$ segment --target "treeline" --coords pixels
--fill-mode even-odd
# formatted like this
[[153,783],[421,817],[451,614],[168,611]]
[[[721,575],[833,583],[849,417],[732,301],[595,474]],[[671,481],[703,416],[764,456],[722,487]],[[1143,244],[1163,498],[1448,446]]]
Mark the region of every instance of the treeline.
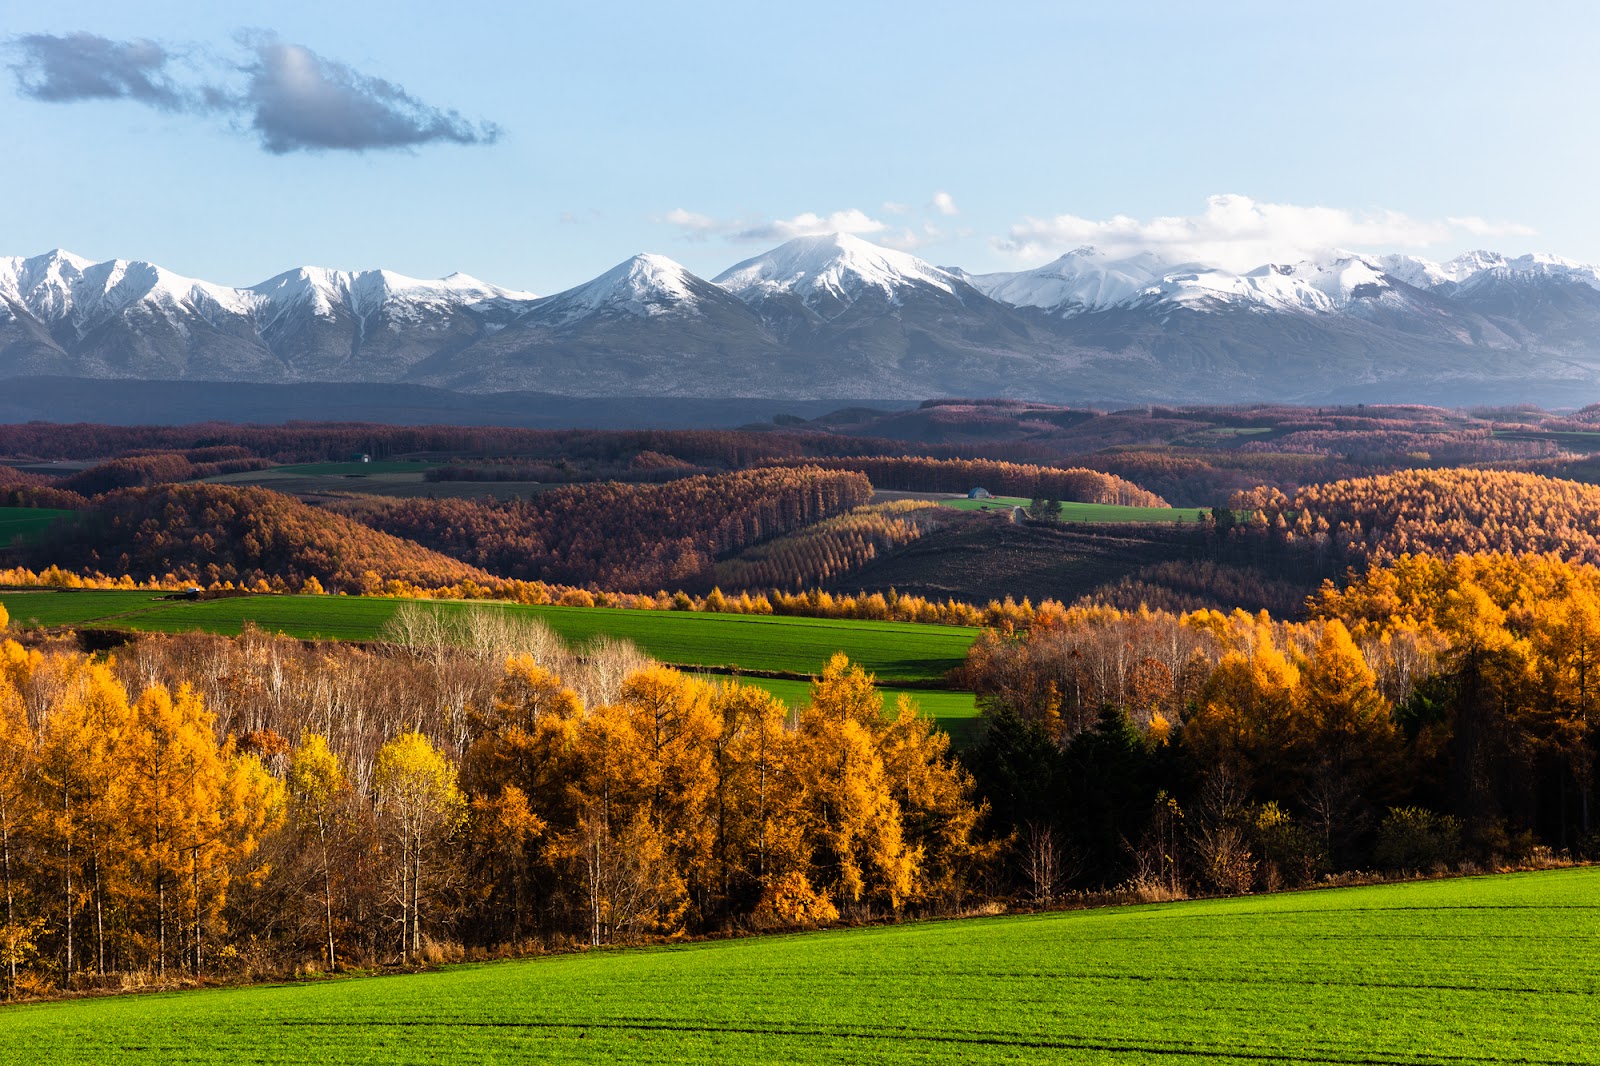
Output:
[[151,584],[243,587],[261,590],[305,590],[380,591],[387,583],[430,588],[490,577],[476,568],[338,515],[306,505],[295,498],[259,488],[205,484],[182,484],[120,490],[103,494],[88,502],[84,519],[64,526],[47,541],[18,548],[25,565],[134,576]]
[[491,483],[524,482],[563,483],[612,480],[635,482],[672,480],[676,478],[716,473],[716,469],[650,450],[642,450],[625,459],[597,459],[576,462],[566,457],[546,460],[498,459],[469,463],[459,461],[426,469],[423,479],[428,482],[482,482]]
[[239,973],[246,976],[456,958],[465,950],[512,951],[730,930],[808,927],[836,919],[957,908],[990,850],[978,842],[970,778],[948,757],[947,740],[906,704],[887,717],[871,679],[836,656],[798,713],[757,688],[709,684],[648,664],[606,677],[621,661],[604,651],[579,665],[590,700],[549,667],[574,660],[546,638],[519,636],[532,649],[493,663],[496,646],[458,647],[419,641],[388,655],[262,639],[150,639],[133,648],[126,666],[63,652],[27,652],[11,641],[0,647],[0,865],[6,896],[0,962],[9,995]]
[[540,430],[503,427],[395,426],[364,423],[294,423],[278,426],[203,423],[185,426],[125,426],[33,423],[0,427],[0,454],[37,459],[98,459],[227,447],[278,463],[344,461],[363,453],[379,460],[397,456],[568,463],[571,469],[584,471],[629,465],[635,457],[648,452],[715,469],[738,469],[763,464],[772,459],[869,454],[933,454],[949,457],[964,449],[953,446],[839,434],[816,429],[778,428],[755,430]]
[[687,478],[649,487],[611,482],[555,489],[523,501],[364,498],[339,502],[337,510],[353,519],[505,577],[637,591],[652,588],[704,589],[710,585],[713,565],[720,557],[868,503],[872,486],[861,475],[801,465]]
[[1243,452],[1278,452],[1337,456],[1352,463],[1368,465],[1405,465],[1411,463],[1459,464],[1538,459],[1559,455],[1562,449],[1552,440],[1509,440],[1496,437],[1489,426],[1464,428],[1449,432],[1418,433],[1390,428],[1308,428],[1284,425],[1269,439],[1248,441],[1240,447]]
[[1321,568],[1329,574],[1307,567],[1308,560],[1263,558],[1256,544],[1212,545],[1217,557],[1173,560],[1145,565],[1116,580],[1104,583],[1078,601],[1078,605],[1097,604],[1135,611],[1142,607],[1179,614],[1227,605],[1253,612],[1264,610],[1281,617],[1298,617],[1319,576],[1328,576],[1338,568],[1328,563]]
[[750,549],[714,565],[715,586],[735,591],[768,589],[793,591],[828,584],[861,568],[883,553],[918,540],[938,515],[938,505],[930,501],[906,500],[864,507],[822,521]]
[[991,460],[957,459],[935,459],[913,456],[879,456],[805,460],[806,464],[824,469],[856,471],[867,476],[878,489],[930,492],[966,492],[981,486],[996,495],[1021,496],[1047,496],[1062,501],[1156,507],[1167,506],[1164,499],[1116,476],[1089,469],[1048,467]]
[[1478,552],[1555,553],[1571,561],[1600,563],[1600,487],[1511,471],[1465,469],[1415,470],[1304,487],[1291,497],[1267,488],[1239,495],[1231,503],[1259,530],[1273,530],[1278,540],[1331,542],[1354,562],[1391,558],[1408,553],[1450,554]]
[[80,494],[58,488],[55,480],[0,464],[0,506],[29,507],[74,510],[85,507],[88,501]]
[[120,489],[191,481],[226,474],[259,470],[272,465],[267,460],[252,456],[244,449],[237,446],[215,446],[182,451],[144,453],[115,458],[62,479],[57,483],[59,488],[88,497]]
[[1540,861],[1554,849],[1600,855],[1592,811],[1596,746],[1594,653],[1600,645],[1600,571],[1546,557],[1495,554],[1439,559],[1408,556],[1318,596],[1309,622],[1287,624],[1263,615],[1078,609],[1058,624],[1022,634],[991,633],[974,646],[966,671],[986,707],[988,734],[967,760],[993,810],[993,830],[1014,840],[1008,868],[1019,887],[1038,895],[1132,878],[1153,892],[1240,891],[1303,883],[1340,869],[1430,869],[1460,862]]
[[541,430],[500,427],[397,426],[362,423],[296,423],[280,426],[248,425],[214,422],[182,426],[127,426],[33,423],[0,427],[0,453],[42,459],[92,459],[220,447],[240,448],[249,455],[284,463],[346,460],[363,453],[378,459],[399,455],[443,455],[625,460],[640,451],[653,450],[691,460],[743,465],[773,454],[805,454],[794,435],[708,430],[658,431]]
[[[776,589],[724,593],[717,586],[702,596],[681,591],[619,592],[486,577],[447,585],[423,587],[392,579],[380,581],[372,593],[421,601],[488,600],[520,605],[543,605],[873,620],[972,627],[999,626],[1022,628],[1062,615],[1068,608],[1056,601],[1006,598],[977,603],[902,594],[892,588],[884,592],[837,593],[814,588],[792,593]],[[83,574],[53,566],[37,571],[17,567],[0,569],[0,586],[21,588],[177,590],[190,585],[173,574],[153,580],[137,580],[126,574],[114,578],[100,573]],[[218,582],[204,588],[209,592],[300,593],[319,594],[329,591],[313,578],[297,589],[276,578],[249,584]]]

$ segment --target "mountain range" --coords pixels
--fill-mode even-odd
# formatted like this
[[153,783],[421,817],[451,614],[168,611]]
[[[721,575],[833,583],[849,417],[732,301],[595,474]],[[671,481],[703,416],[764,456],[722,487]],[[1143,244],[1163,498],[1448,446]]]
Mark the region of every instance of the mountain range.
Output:
[[0,378],[138,379],[143,381],[407,384],[466,393],[530,392],[599,397],[780,397],[851,400],[983,395],[1070,402],[1410,401],[1452,404],[1525,401],[1563,407],[1600,398],[1600,269],[1554,257],[1473,252],[1448,262],[1337,251],[1292,264],[1267,264],[1243,273],[1140,254],[1121,257],[1082,247],[1034,270],[976,275],[846,235],[798,237],[707,280],[662,255],[641,254],[574,288],[547,297],[501,288],[459,273],[430,282],[379,270],[349,273],[306,266],[241,289],[189,278],[141,261],[92,262],[60,250],[32,258],[0,258]]

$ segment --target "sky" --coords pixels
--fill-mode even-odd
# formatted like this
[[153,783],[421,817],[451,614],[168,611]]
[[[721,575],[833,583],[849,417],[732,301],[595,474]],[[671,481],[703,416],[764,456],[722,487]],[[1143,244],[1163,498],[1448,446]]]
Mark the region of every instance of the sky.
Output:
[[244,286],[302,264],[437,277],[458,270],[505,287],[549,294],[583,282],[638,251],[665,253],[707,278],[796,234],[840,230],[976,272],[1030,268],[1082,244],[1243,268],[1335,247],[1446,258],[1475,247],[1600,262],[1600,211],[1594,208],[1600,6],[1592,3],[1352,2],[1336,6],[1271,3],[896,3],[472,3],[269,2],[23,4],[0,0],[0,255],[33,255],[59,246],[90,258],[144,258],[191,277]]

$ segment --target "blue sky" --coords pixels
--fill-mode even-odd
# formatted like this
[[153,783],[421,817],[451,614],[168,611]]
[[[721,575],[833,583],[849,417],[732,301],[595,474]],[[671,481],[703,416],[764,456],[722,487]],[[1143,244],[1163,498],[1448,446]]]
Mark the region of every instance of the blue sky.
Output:
[[[1227,4],[833,3],[414,5],[341,1],[310,3],[0,5],[8,41],[0,93],[0,201],[8,205],[0,254],[34,254],[59,245],[94,258],[143,258],[206,280],[246,285],[303,262],[356,270],[379,265],[424,278],[462,270],[498,284],[548,293],[579,283],[637,251],[659,251],[708,276],[795,233],[836,226],[974,271],[1032,267],[1084,241],[1245,263],[1327,244],[1446,257],[1476,246],[1600,261],[1594,56],[1600,53],[1600,5],[1472,3]],[[398,87],[419,116],[454,131],[451,138],[363,150],[300,144],[301,126],[270,126],[255,79],[275,55]],[[173,95],[154,107],[133,99],[63,98],[40,56],[74,34],[157,44]],[[196,104],[207,87],[231,102]]]

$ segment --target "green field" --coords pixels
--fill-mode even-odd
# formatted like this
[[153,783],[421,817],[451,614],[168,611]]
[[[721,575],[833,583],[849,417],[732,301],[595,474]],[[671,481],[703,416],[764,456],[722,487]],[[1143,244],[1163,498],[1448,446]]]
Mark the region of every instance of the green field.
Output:
[[24,543],[31,543],[41,539],[58,520],[72,517],[79,513],[71,510],[22,507],[0,507],[0,545],[6,545],[19,538]]
[[1600,870],[1592,868],[1209,901],[905,925],[559,956],[393,977],[75,1001],[0,1009],[0,1044],[8,1061],[33,1064],[102,1063],[692,1063],[1242,1063],[1435,1064],[1600,1063]]
[[369,476],[383,474],[414,473],[420,475],[429,469],[443,464],[435,462],[398,460],[390,461],[377,460],[369,462],[324,462],[286,465],[270,468],[271,472],[289,475],[314,476]]
[[[956,748],[966,747],[980,739],[982,723],[973,693],[960,691],[880,687],[886,711],[893,712],[901,693],[914,699],[923,715],[930,718],[951,737]],[[738,679],[743,683],[759,687],[773,694],[793,708],[797,708],[809,702],[810,683],[796,680],[760,678],[745,676]],[[709,681],[723,680],[722,675],[700,675]]]
[[[570,642],[581,643],[603,634],[630,639],[654,657],[670,663],[816,674],[833,652],[841,650],[885,683],[936,681],[961,662],[978,631],[968,628],[904,623],[569,607],[492,605],[497,609],[539,618]],[[265,629],[301,638],[374,639],[403,600],[374,597],[302,596],[252,596],[194,602],[162,600],[159,594],[142,591],[0,591],[0,600],[14,621],[25,624],[112,628],[165,632],[193,630],[237,634],[247,620]],[[440,601],[439,608],[448,611],[467,609],[462,602]]]
[[[1061,521],[1070,523],[1103,524],[1197,522],[1203,514],[1209,513],[1209,509],[1190,508],[1141,507],[1087,503],[1065,502],[1060,505]],[[1009,510],[1015,507],[1027,507],[1030,502],[1028,498],[998,496],[988,499],[959,498],[942,501],[943,505],[964,511]]]
[[550,484],[535,482],[426,481],[426,471],[445,464],[439,462],[394,460],[365,463],[337,462],[294,464],[232,474],[219,475],[205,480],[211,483],[260,486],[288,494],[306,497],[345,494],[438,498],[525,497],[552,488]]

